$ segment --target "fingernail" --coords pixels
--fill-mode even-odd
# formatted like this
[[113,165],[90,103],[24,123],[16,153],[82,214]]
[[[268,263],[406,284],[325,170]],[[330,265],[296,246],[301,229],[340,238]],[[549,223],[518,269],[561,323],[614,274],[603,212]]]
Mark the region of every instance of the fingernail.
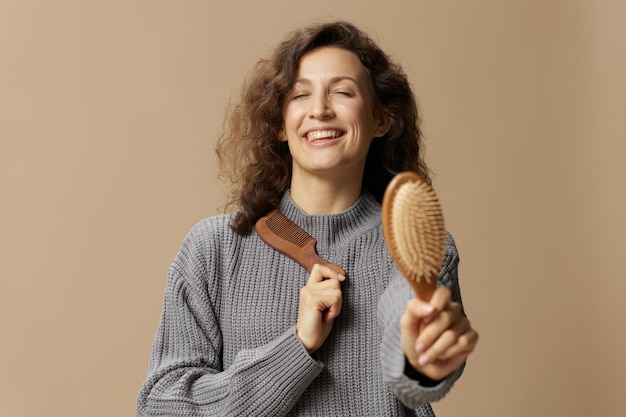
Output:
[[417,353],[418,352],[423,352],[426,348],[426,344],[423,342],[418,342],[416,346]]
[[420,312],[428,314],[428,313],[432,313],[434,309],[430,304],[425,304],[420,307]]
[[419,357],[418,362],[421,366],[425,366],[426,365],[430,362],[430,358],[425,354],[424,354]]

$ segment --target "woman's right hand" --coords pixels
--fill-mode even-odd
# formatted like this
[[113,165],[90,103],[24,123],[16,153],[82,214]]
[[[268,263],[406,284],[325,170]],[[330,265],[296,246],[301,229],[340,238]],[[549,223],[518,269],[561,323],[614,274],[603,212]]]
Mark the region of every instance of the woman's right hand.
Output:
[[345,276],[337,273],[326,266],[315,264],[312,269],[307,283],[300,291],[299,309],[296,327],[296,333],[309,353],[316,351],[323,343],[330,333],[334,320],[341,312],[342,300],[341,282],[345,281]]

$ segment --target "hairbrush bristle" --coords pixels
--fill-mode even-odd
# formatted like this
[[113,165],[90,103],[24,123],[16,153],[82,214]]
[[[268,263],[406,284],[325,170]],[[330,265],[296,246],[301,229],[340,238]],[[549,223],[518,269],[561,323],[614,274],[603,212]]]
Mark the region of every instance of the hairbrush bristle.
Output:
[[446,235],[441,208],[437,197],[433,189],[424,179],[414,172],[402,172],[394,177],[388,185],[383,196],[382,209],[382,223],[384,236],[393,259],[398,269],[407,280],[418,298],[428,301],[434,292],[437,285],[437,281],[443,260],[446,242]]
[[437,278],[443,258],[443,248],[445,244],[445,229],[438,199],[433,190],[424,182],[416,182],[408,181],[399,186],[396,191],[391,209],[391,224],[394,246],[401,269],[407,278],[419,282],[423,279],[428,283]]

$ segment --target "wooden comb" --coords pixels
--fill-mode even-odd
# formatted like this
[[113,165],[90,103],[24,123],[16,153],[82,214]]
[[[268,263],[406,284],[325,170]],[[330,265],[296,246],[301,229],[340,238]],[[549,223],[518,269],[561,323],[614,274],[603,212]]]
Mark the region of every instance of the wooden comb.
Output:
[[417,297],[424,301],[429,301],[437,285],[438,276],[442,266],[446,241],[446,236],[442,211],[436,193],[424,179],[414,172],[404,172],[395,176],[388,185],[383,197],[382,208],[382,223],[385,239],[393,259],[400,271],[412,287]]
[[260,238],[271,247],[291,258],[310,272],[315,264],[321,264],[330,268],[339,274],[345,275],[345,271],[342,268],[319,257],[315,249],[316,240],[305,231],[294,223],[282,213],[275,209],[270,212],[257,221],[255,228]]

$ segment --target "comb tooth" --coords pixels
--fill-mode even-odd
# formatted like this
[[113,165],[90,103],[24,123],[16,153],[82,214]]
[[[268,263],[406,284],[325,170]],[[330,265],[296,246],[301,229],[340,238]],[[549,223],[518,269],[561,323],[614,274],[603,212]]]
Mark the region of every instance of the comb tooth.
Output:
[[266,220],[266,224],[271,231],[282,238],[299,247],[303,247],[313,239],[307,232],[300,228],[280,212],[277,212]]

